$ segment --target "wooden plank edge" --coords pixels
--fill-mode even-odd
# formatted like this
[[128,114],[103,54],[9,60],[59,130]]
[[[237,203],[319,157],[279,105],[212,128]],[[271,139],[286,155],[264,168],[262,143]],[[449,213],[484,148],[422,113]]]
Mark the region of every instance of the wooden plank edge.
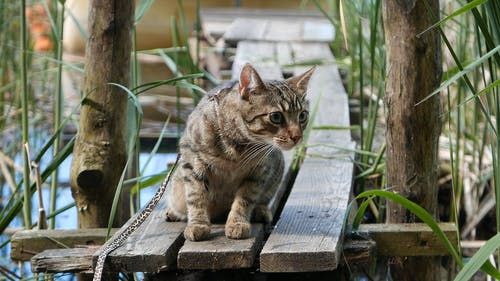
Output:
[[[93,229],[57,230],[24,230],[16,232],[11,239],[11,259],[17,261],[28,261],[35,255],[49,249],[74,248],[78,245],[100,245],[104,243],[107,231],[105,228],[95,228]],[[111,234],[115,233],[118,229],[112,229]]]
[[[424,223],[403,223],[399,224],[361,224],[356,234],[363,237],[369,237],[375,241],[377,245],[377,254],[381,256],[446,256],[450,254],[442,242],[429,226]],[[458,247],[457,231],[455,223],[438,223],[440,228],[454,247]]]
[[71,273],[93,273],[92,262],[92,255],[100,248],[97,246],[92,246],[90,247],[62,249],[52,249],[46,250],[32,257],[31,262],[31,270],[35,273],[58,273],[62,272]]
[[231,269],[250,268],[254,267],[257,253],[264,237],[263,225],[254,223],[252,226],[252,232],[250,238],[239,240],[233,240],[225,237],[224,230],[225,225],[221,224],[217,225],[212,225],[212,230],[210,239],[206,241],[192,242],[188,240],[178,253],[177,265],[179,269],[200,270],[212,270]]
[[346,265],[365,263],[369,263],[375,255],[376,251],[376,242],[370,239],[363,240],[359,240],[345,239],[343,245],[343,249],[339,260],[339,264]]

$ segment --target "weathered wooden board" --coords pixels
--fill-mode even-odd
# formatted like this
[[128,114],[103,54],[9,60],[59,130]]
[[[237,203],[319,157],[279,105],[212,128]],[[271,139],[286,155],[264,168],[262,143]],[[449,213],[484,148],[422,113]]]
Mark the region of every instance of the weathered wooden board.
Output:
[[[81,229],[79,230],[24,230],[16,232],[11,239],[11,259],[17,261],[28,261],[36,254],[48,249],[72,248],[81,245],[100,245],[104,243],[107,231],[107,229]],[[113,234],[117,229],[112,229]]]
[[[225,32],[224,37],[227,44],[233,45],[237,42],[247,40],[269,41],[304,42],[330,42],[334,40],[335,32],[331,23],[318,11],[305,10],[295,11],[257,10],[254,12],[241,12],[237,15],[233,15],[234,20]],[[213,16],[205,15],[203,20],[207,22],[206,28],[215,28],[214,32],[220,32],[220,25],[220,21],[213,18]],[[219,24],[209,26],[212,21]],[[210,30],[206,32],[212,33]]]
[[282,72],[278,63],[276,60],[275,49],[275,44],[268,42],[259,42],[243,41],[238,43],[237,51],[232,68],[232,80],[239,80],[239,75],[243,66],[250,61],[259,74],[266,79],[282,79]]
[[253,18],[243,17],[235,20],[230,26],[224,35],[224,38],[227,44],[233,45],[237,42],[246,40],[299,42],[307,41],[314,42],[331,42],[334,38],[334,29],[329,21],[316,19],[312,20],[298,18],[278,19],[269,18],[268,20],[257,19]]
[[56,273],[60,272],[81,273],[93,273],[92,262],[92,255],[100,248],[96,246],[96,247],[62,249],[45,250],[41,253],[34,256],[31,260],[31,266],[32,272],[43,273]]
[[212,225],[211,237],[207,241],[193,242],[187,241],[178,253],[178,267],[182,269],[201,269],[206,270],[249,268],[254,266],[254,261],[261,244],[264,234],[263,228],[262,224],[253,224],[252,229],[251,238],[240,240],[235,240],[226,238],[224,232],[224,225]]
[[[377,245],[377,253],[381,256],[444,256],[450,254],[441,241],[426,224],[420,223],[406,224],[361,224],[357,232],[361,236],[365,236],[369,237],[375,241]],[[455,224],[451,223],[439,223],[440,227],[450,241],[452,245],[458,246],[457,231]]]
[[[306,158],[301,166],[293,187],[276,226],[266,243],[260,255],[260,269],[264,272],[299,272],[332,270],[336,268],[339,262],[342,243],[342,235],[343,221],[349,199],[353,169],[352,161],[354,144],[350,139],[350,131],[342,130],[316,130],[312,129],[307,142],[308,146]],[[311,102],[311,108],[313,119],[312,126],[349,126],[347,98],[339,77],[338,71],[334,64],[320,65],[310,81],[308,94]],[[333,62],[333,58],[326,44],[292,44],[295,62],[308,61],[316,59]],[[301,73],[308,68],[296,68],[296,73]],[[337,147],[346,148],[342,151]]]
[[226,32],[224,36],[226,40],[230,37],[229,41],[236,42],[243,40],[258,40],[264,37],[268,26],[268,22],[267,20],[247,18],[239,18],[234,20],[230,27]]
[[[108,255],[107,262],[108,270],[124,272],[155,272],[175,267],[176,261],[176,255],[184,240],[183,233],[185,226],[185,222],[166,222],[164,213],[166,208],[166,197],[164,196],[153,212],[147,219],[127,240],[123,245]],[[93,255],[94,262],[96,263],[100,250]],[[127,227],[133,219],[132,218],[122,227],[120,231]],[[106,243],[110,243],[111,239]]]
[[343,244],[343,249],[341,254],[340,263],[350,265],[360,263],[369,263],[375,255],[377,245],[375,241],[369,239],[365,240],[352,240],[346,239]]
[[[226,40],[232,45],[241,40],[247,40],[251,39],[260,40],[267,38],[272,41],[277,41],[278,39],[271,36],[265,31],[268,29],[273,32],[272,28],[267,27],[261,35],[261,37],[256,37],[254,31],[250,30],[254,27],[248,21],[270,22],[275,21],[299,23],[300,25],[296,30],[300,32],[296,36],[286,37],[277,34],[284,41],[297,40],[331,42],[334,37],[334,29],[330,23],[321,12],[315,9],[296,10],[292,10],[232,8],[211,8],[209,9],[201,9],[200,14],[203,28],[205,33],[211,36],[218,37],[225,33]],[[248,37],[244,36],[248,30],[254,36]],[[246,21],[236,22],[238,20],[244,20]]]
[[347,161],[343,163],[337,160],[331,160],[329,164],[322,161],[305,163],[301,166],[290,195],[281,214],[279,221],[266,243],[260,255],[260,271],[265,272],[297,272],[333,270],[338,266],[341,246],[343,221],[349,196],[352,174],[352,168]]
[[293,19],[291,20],[272,20],[268,21],[265,34],[263,34],[263,39],[267,41],[298,41],[302,38],[303,34],[303,29],[304,21],[297,21],[297,19]]
[[304,21],[303,28],[302,26],[303,31],[302,36],[302,41],[317,41],[330,42],[334,40],[335,36],[335,30],[332,24],[328,22],[321,20],[310,20]]
[[[254,266],[255,262],[255,258],[262,245],[262,239],[264,236],[263,224],[253,224],[252,234],[249,239],[237,240],[226,238],[224,232],[224,225],[212,225],[211,240],[199,242],[185,241],[184,246],[179,250],[177,264],[179,269],[209,269],[213,270],[220,269],[248,268]],[[282,75],[278,63],[274,61],[274,45],[269,43],[241,42],[239,45],[234,65],[242,66],[244,63],[249,62],[254,66],[261,75],[263,79],[281,79]],[[269,208],[274,215],[285,192],[289,183],[291,175],[290,169],[293,157],[292,152],[285,152],[285,175],[275,195],[269,204]],[[233,76],[239,77],[240,68],[233,66]],[[267,56],[271,61],[261,59]]]

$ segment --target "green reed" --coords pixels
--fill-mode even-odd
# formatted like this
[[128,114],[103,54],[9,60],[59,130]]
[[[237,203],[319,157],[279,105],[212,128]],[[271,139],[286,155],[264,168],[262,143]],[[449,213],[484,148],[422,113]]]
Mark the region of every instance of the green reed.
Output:
[[[62,73],[62,63],[58,63],[57,67],[56,87],[53,108],[54,113],[53,124],[53,128],[55,132],[61,126],[63,109]],[[65,6],[61,5],[61,10],[57,13],[58,1],[53,1],[56,13],[57,25],[54,33],[56,34],[56,60],[62,61],[63,49],[63,30],[65,11]],[[56,202],[59,170],[57,167],[51,177],[50,202],[49,212],[52,213],[56,211]],[[61,134],[59,132],[54,140],[53,153],[54,158],[60,152],[61,146]],[[54,229],[55,227],[55,217],[50,220],[49,228]]]
[[[20,29],[20,83],[21,105],[22,109],[22,118],[21,122],[22,136],[22,145],[28,145],[29,131],[28,100],[27,71],[27,38],[26,15],[26,0],[20,0],[20,16],[21,20]],[[24,199],[24,220],[25,228],[29,229],[31,226],[31,221],[30,182],[30,166],[28,153],[27,149],[23,149],[23,165]]]

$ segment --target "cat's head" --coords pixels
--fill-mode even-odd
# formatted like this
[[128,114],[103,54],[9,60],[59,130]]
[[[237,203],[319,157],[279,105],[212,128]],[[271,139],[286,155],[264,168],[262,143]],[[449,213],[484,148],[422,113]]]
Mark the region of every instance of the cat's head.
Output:
[[290,149],[301,142],[303,137],[303,132],[307,125],[309,120],[309,106],[306,96],[308,83],[316,67],[314,67],[302,74],[280,81],[263,81],[257,72],[250,64],[246,64],[241,71],[239,85],[239,92],[241,99],[241,108],[240,112],[247,128],[249,136],[255,141],[268,143],[276,146],[284,150]]

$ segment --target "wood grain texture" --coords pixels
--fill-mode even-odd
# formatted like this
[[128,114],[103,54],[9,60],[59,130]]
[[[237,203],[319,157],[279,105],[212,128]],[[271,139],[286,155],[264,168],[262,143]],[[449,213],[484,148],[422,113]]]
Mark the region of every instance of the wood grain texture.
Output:
[[270,42],[262,42],[242,41],[238,43],[237,51],[232,68],[232,80],[239,80],[239,77],[241,70],[246,63],[251,62],[261,77],[265,79],[282,79],[283,77],[280,67],[276,60],[275,49],[275,44]]
[[268,23],[265,34],[264,34],[262,39],[268,41],[299,41],[302,39],[303,29],[302,31],[303,25],[303,21],[298,21],[296,19],[292,20],[270,20]]
[[[339,148],[354,149],[354,144],[350,139],[350,132],[345,130],[312,130],[307,141],[308,146],[307,155],[301,167],[277,225],[267,241],[260,255],[260,269],[264,272],[297,272],[333,270],[338,266],[342,245],[342,235],[343,221],[351,189],[353,168],[351,152]],[[308,90],[308,96],[311,102],[311,112],[315,107],[318,113],[314,114],[312,126],[349,126],[349,121],[347,103],[347,97],[340,81],[337,68],[333,63],[333,58],[326,44],[292,44],[295,62],[317,60],[330,61],[330,65],[320,65],[311,79]],[[300,73],[308,68],[297,67],[295,72]]]
[[87,247],[85,248],[55,249],[46,250],[34,256],[31,260],[31,271],[37,273],[57,273],[61,272],[78,273],[93,273],[92,264],[92,255],[100,248],[96,247]]
[[254,266],[255,257],[260,247],[264,234],[263,228],[262,224],[252,224],[252,232],[250,238],[241,240],[228,239],[224,233],[224,225],[212,225],[212,230],[209,240],[197,242],[186,241],[186,242],[179,252],[178,257],[178,267],[181,269],[209,269],[213,270],[222,269],[226,269],[249,268]]
[[363,263],[369,263],[375,255],[376,251],[376,246],[377,248],[376,242],[370,239],[364,240],[352,240],[346,239],[343,244],[343,248],[341,256],[339,263],[349,265]]
[[229,42],[236,42],[244,40],[257,40],[262,39],[265,35],[266,30],[269,22],[267,20],[247,18],[236,18],[233,22],[229,28],[224,35],[224,38]]
[[[448,251],[440,240],[426,224],[420,223],[397,223],[393,224],[362,224],[357,232],[360,236],[368,236],[376,242],[378,255],[385,256],[442,256],[449,255]],[[451,223],[440,223],[439,226],[453,245],[457,246],[458,242],[456,234],[457,230],[455,224]]]
[[330,42],[334,41],[335,37],[335,30],[332,26],[330,22],[321,20],[309,20],[303,22],[303,26],[302,41],[311,41]]
[[[24,230],[16,232],[12,237],[11,242],[11,259],[17,261],[28,261],[35,255],[41,252],[49,249],[72,248],[78,245],[100,245],[104,243],[107,229],[100,228],[98,229],[61,230]],[[112,229],[113,234],[117,229]]]
[[[177,253],[184,241],[183,232],[186,224],[183,222],[166,222],[164,213],[166,208],[166,197],[164,196],[153,212],[147,219],[128,239],[124,244],[108,255],[106,264],[108,269],[106,270],[125,272],[155,272],[168,269],[175,267]],[[94,254],[93,259],[96,263],[100,250]],[[124,229],[131,223],[134,218],[132,218],[121,228]],[[111,238],[107,243],[112,240]]]
[[312,10],[299,10],[289,11],[277,10],[241,9],[235,13],[229,14],[222,9],[218,10],[213,9],[202,11],[202,19],[208,23],[205,26],[212,29],[206,30],[210,34],[219,32],[222,22],[219,18],[223,17],[234,20],[227,28],[224,37],[227,44],[234,46],[237,42],[247,40],[269,41],[276,42],[282,41],[287,42],[330,42],[334,40],[335,32],[333,27],[329,21],[318,11]]

